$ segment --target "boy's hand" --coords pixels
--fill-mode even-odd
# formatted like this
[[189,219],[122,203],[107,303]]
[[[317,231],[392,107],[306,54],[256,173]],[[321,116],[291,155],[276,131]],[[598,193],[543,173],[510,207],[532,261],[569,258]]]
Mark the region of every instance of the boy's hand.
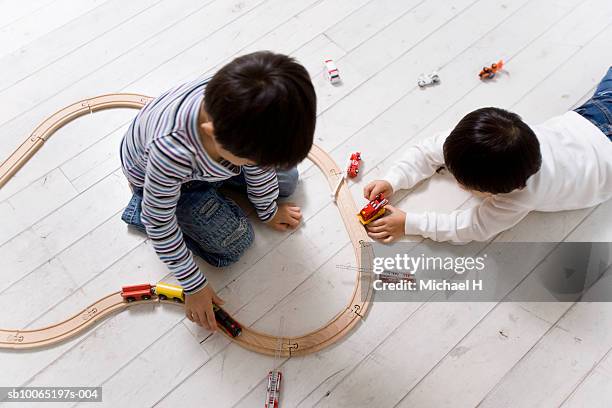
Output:
[[386,243],[390,243],[400,238],[405,235],[405,227],[406,213],[390,205],[385,206],[387,213],[382,217],[367,224],[366,227],[369,236],[374,239]]
[[279,203],[277,211],[275,215],[268,223],[270,227],[280,231],[284,231],[297,228],[302,218],[301,208],[296,206],[292,203]]
[[215,331],[217,327],[216,321],[213,309],[213,302],[220,306],[225,302],[216,295],[209,282],[207,286],[195,293],[190,295],[185,295],[185,309],[187,318],[193,322],[211,331]]
[[382,180],[376,180],[367,184],[364,188],[364,198],[370,201],[374,199],[377,194],[383,193],[385,198],[390,198],[393,193],[393,189],[391,185],[388,181]]

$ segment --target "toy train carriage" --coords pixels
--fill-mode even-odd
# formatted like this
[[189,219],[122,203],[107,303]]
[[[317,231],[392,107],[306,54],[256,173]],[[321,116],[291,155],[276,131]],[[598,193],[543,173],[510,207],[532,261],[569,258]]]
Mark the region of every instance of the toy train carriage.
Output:
[[[241,328],[239,324],[221,308],[214,304],[213,305],[213,309],[215,314],[215,318],[219,325],[229,334],[233,337],[235,337],[241,334]],[[173,300],[177,302],[184,302],[184,291],[180,286],[168,284],[163,282],[159,282],[154,289],[160,300]]]
[[390,202],[386,199],[385,199],[382,193],[378,193],[375,198],[371,201],[359,212],[358,217],[360,221],[363,225],[366,225],[385,214],[385,206]]
[[[153,287],[151,284],[145,284],[126,286],[122,287],[121,294],[125,301],[130,302],[141,300],[147,300],[151,299],[152,295],[156,294],[160,300],[173,300],[176,302],[183,303],[185,299],[182,287],[175,285],[160,282]],[[215,304],[213,304],[213,308],[216,320],[221,327],[231,336],[235,337],[241,334],[242,329],[238,323],[225,311]]]
[[182,287],[175,285],[168,284],[163,282],[159,282],[155,287],[155,292],[160,300],[173,300],[177,302],[184,302],[184,293]]
[[121,295],[125,301],[130,302],[142,300],[147,300],[151,299],[153,292],[153,287],[149,284],[138,284],[140,285],[123,286],[121,291]]
[[279,404],[280,389],[282,376],[281,372],[277,370],[269,371],[267,389],[267,396],[265,406],[265,408],[278,408]]
[[229,334],[233,337],[237,337],[241,334],[242,330],[239,324],[225,311],[215,304],[213,304],[213,310],[215,314],[215,318],[218,324]]
[[353,178],[357,176],[359,172],[359,170],[361,158],[360,152],[356,152],[351,155],[349,160],[349,164],[347,170],[347,175],[351,178]]

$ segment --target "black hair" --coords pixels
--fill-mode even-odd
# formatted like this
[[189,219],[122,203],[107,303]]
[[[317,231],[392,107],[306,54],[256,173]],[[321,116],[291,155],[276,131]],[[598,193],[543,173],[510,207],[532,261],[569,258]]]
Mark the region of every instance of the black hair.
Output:
[[539,142],[535,134],[519,115],[499,108],[488,107],[473,111],[462,118],[444,142],[444,158],[446,166],[460,184],[469,189],[495,194],[506,193],[525,187],[528,178],[541,168],[541,156]]
[[238,57],[220,69],[208,83],[205,94],[204,107],[213,123],[216,140],[224,148],[236,156],[254,161],[257,165],[287,167],[294,166],[306,157],[313,143],[316,119],[316,94],[309,75],[305,68],[291,57],[266,51],[260,51]]

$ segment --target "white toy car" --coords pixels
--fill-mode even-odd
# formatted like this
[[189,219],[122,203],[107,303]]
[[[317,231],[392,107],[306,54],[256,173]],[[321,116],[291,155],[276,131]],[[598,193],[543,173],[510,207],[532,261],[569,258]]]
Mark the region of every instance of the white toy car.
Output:
[[336,84],[342,81],[340,77],[339,72],[334,61],[331,59],[329,59],[324,61],[326,70],[326,75],[328,79],[332,84]]
[[427,74],[422,74],[418,77],[418,81],[417,82],[419,87],[423,87],[437,83],[440,81],[439,74],[435,71],[431,72],[433,73]]

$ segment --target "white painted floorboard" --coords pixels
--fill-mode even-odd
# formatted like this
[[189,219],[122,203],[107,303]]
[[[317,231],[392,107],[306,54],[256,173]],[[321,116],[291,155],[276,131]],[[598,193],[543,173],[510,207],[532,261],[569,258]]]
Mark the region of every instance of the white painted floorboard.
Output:
[[[381,176],[406,146],[454,125],[464,114],[483,105],[513,109],[532,124],[562,113],[588,98],[612,60],[612,4],[607,0],[209,0],[81,0],[0,0],[0,157],[5,158],[43,118],[75,100],[103,93],[124,91],[156,95],[179,82],[212,72],[237,55],[265,48],[297,57],[312,75],[319,99],[316,141],[340,164],[356,149],[365,157],[362,175],[351,184],[351,192],[359,205],[364,183]],[[608,407],[612,398],[612,307],[604,303],[494,303],[436,302],[435,297],[424,303],[375,303],[364,322],[338,344],[312,355],[282,360],[282,407]],[[0,327],[33,328],[55,323],[126,283],[173,280],[144,235],[128,230],[119,217],[130,195],[117,155],[118,143],[135,111],[115,110],[84,117],[61,129],[0,192]],[[103,386],[104,403],[78,406],[262,407],[267,376],[274,359],[241,349],[218,334],[212,334],[186,320],[180,308],[144,306],[127,311],[101,322],[91,331],[52,348],[21,353],[0,351],[0,385]],[[221,271],[197,260],[233,314],[256,329],[276,332],[282,317],[286,336],[316,329],[342,309],[353,288],[354,272],[336,266],[355,262],[348,238],[320,171],[307,161],[300,165],[301,181],[292,200],[303,206],[304,224],[290,235],[273,232],[253,219],[257,240],[240,261]],[[494,241],[609,241],[612,236],[612,202],[594,208],[558,213],[534,213]],[[401,209],[448,211],[474,204],[475,197],[458,188],[448,174],[442,174],[392,199]],[[485,84],[476,79],[479,68],[500,58],[506,59],[508,74]],[[342,86],[332,87],[323,76],[323,59],[335,58],[343,78]],[[441,85],[426,89],[416,87],[416,76],[435,69],[441,73]],[[523,281],[508,281],[504,287],[509,298],[529,287],[529,269]],[[530,261],[535,266],[548,252],[544,251]],[[475,254],[489,243],[472,243]]]

